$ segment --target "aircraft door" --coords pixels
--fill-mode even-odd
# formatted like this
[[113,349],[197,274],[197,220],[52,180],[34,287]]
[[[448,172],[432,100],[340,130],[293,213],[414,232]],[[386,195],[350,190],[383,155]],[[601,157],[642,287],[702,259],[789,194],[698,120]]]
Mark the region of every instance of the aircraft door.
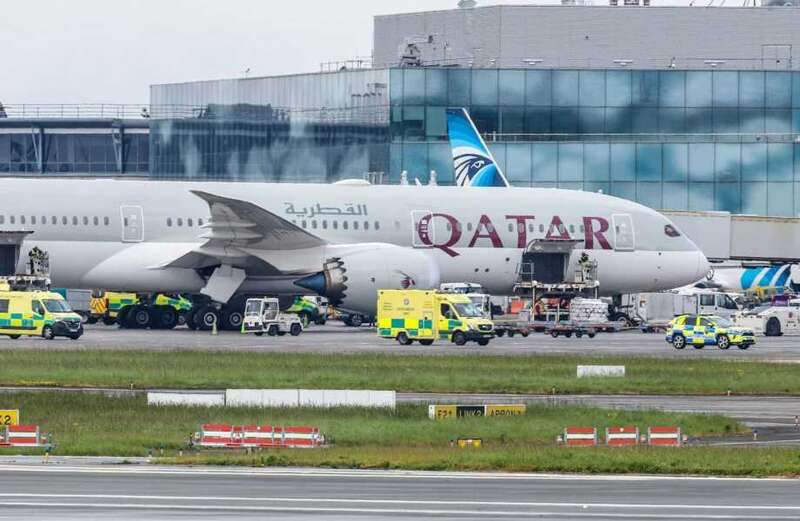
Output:
[[633,251],[635,248],[635,235],[632,216],[628,214],[614,214],[612,218],[614,229],[614,234],[615,238],[614,249],[617,251]]
[[121,206],[120,210],[122,226],[122,234],[121,236],[122,242],[143,242],[143,210],[141,206],[134,206]]
[[15,274],[18,255],[17,249],[18,247],[14,244],[2,244],[0,247],[0,276],[9,276]]
[[411,212],[412,224],[412,244],[414,248],[424,248],[429,247],[433,244],[436,244],[435,239],[435,233],[432,212],[424,210],[415,210]]

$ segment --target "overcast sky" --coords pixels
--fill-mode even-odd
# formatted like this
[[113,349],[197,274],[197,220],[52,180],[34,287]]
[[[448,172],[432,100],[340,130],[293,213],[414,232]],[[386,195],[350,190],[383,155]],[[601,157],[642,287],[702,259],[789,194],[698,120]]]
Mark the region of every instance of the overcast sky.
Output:
[[[372,16],[381,14],[453,8],[458,0],[294,0],[281,2],[269,0],[3,0],[0,15],[0,101],[6,104],[37,103],[147,103],[150,84],[242,76],[248,67],[252,76],[317,71],[321,62],[371,55]],[[479,1],[479,5],[535,3],[528,0]],[[654,5],[686,4],[689,0],[653,0]],[[559,3],[545,0],[537,3]]]

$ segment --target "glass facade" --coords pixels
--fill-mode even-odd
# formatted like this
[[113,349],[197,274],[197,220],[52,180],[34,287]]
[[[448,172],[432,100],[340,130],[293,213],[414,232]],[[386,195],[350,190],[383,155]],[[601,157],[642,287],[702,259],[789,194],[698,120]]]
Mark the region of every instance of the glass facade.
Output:
[[785,216],[800,215],[800,73],[781,71],[575,70],[423,68],[390,70],[390,179],[397,180],[404,169],[411,176],[426,180],[429,170],[437,170],[439,182],[453,182],[444,116],[445,106],[463,106],[469,109],[478,129],[485,135],[495,157],[513,184],[523,186],[559,187],[604,192],[635,200],[656,208],[682,210],[722,210],[739,213]]
[[57,129],[41,126],[32,131],[30,124],[23,132],[16,128],[4,128],[2,119],[0,121],[0,174],[41,174],[112,175],[126,174],[135,175],[146,175],[149,170],[149,137],[146,130],[137,129],[137,133],[110,132],[107,127],[103,130],[84,128],[67,128],[62,122]]

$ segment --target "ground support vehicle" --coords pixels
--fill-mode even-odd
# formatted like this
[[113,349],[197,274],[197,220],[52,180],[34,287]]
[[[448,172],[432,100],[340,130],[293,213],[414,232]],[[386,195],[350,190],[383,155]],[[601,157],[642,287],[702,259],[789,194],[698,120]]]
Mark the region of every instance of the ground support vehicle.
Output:
[[[53,291],[62,295],[69,305],[72,311],[81,316],[82,322],[86,323],[92,321],[92,311],[91,306],[92,294],[92,290],[67,289],[61,288],[53,289]],[[95,318],[91,323],[97,322]]]
[[23,336],[40,336],[46,339],[50,340],[58,336],[63,336],[75,340],[81,337],[84,332],[80,316],[72,311],[66,301],[61,294],[49,291],[36,290],[28,291],[12,290],[8,284],[0,283],[0,335],[6,335],[13,339]]
[[102,313],[101,320],[108,325],[116,323],[122,328],[135,329],[172,329],[178,325],[186,322],[193,307],[192,301],[185,297],[178,295],[157,294],[153,296],[133,293],[106,292],[97,294],[92,304],[92,308]]
[[780,336],[787,333],[792,334],[800,333],[800,300],[796,298],[788,301],[787,305],[781,306],[773,306],[757,308],[753,310],[741,313],[734,316],[733,321],[737,326],[742,326],[751,328],[758,333],[764,334],[766,336]]
[[660,331],[665,331],[674,317],[684,314],[707,315],[730,317],[740,309],[730,294],[709,290],[698,290],[691,293],[665,292],[642,293],[624,296],[623,300],[630,311],[631,315],[644,333]]
[[618,324],[608,321],[608,315],[609,305],[603,301],[598,299],[575,297],[569,303],[569,315],[566,321],[559,320],[547,327],[546,331],[555,338],[562,335],[569,338],[574,334],[578,339],[585,335],[592,339],[600,331],[614,330]]
[[303,330],[302,322],[297,314],[291,313],[281,313],[279,299],[263,297],[261,298],[249,298],[246,302],[241,331],[243,333],[253,333],[259,337],[265,333],[271,336],[282,336],[288,333],[293,336],[299,336]]
[[511,338],[518,334],[524,337],[528,337],[530,333],[534,330],[530,317],[530,313],[526,311],[516,316],[510,315],[502,315],[494,318],[493,321],[495,329],[495,336],[500,337],[507,336]]
[[291,306],[285,311],[288,313],[294,313],[299,316],[305,327],[312,323],[319,325],[324,325],[327,320],[327,302],[322,297],[308,296],[299,296],[294,299]]
[[461,294],[445,293],[433,290],[379,290],[378,295],[378,337],[396,339],[400,345],[411,345],[415,340],[424,345],[431,345],[436,340],[448,340],[460,346],[472,340],[485,347],[495,335],[493,323],[484,317],[467,296]]
[[733,344],[743,350],[748,348],[755,343],[754,331],[750,328],[735,325],[728,319],[723,317],[687,314],[676,317],[671,323],[665,337],[666,342],[671,344],[677,349],[684,349],[688,344],[696,349],[701,349],[707,345],[716,345],[719,349],[726,350]]

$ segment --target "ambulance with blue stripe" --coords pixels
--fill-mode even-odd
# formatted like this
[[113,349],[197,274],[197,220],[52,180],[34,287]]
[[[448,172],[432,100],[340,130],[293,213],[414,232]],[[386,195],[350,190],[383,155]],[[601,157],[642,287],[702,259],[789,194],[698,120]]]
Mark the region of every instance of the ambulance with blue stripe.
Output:
[[684,349],[688,344],[698,350],[708,345],[715,345],[720,349],[727,350],[732,344],[743,350],[748,348],[756,342],[753,328],[737,326],[727,319],[715,316],[686,314],[678,316],[671,321],[666,334],[666,341],[671,344],[677,349]]
[[424,345],[431,345],[436,340],[446,340],[460,346],[472,340],[485,347],[495,335],[493,323],[487,319],[466,295],[440,292],[433,290],[380,290],[377,309],[378,336],[395,339],[400,345],[411,345],[415,340]]
[[49,340],[59,336],[67,337],[76,340],[83,334],[83,329],[80,316],[72,311],[63,296],[58,293],[47,291],[11,291],[8,285],[4,285],[0,281],[0,335],[6,335],[15,340],[23,336],[40,336]]

